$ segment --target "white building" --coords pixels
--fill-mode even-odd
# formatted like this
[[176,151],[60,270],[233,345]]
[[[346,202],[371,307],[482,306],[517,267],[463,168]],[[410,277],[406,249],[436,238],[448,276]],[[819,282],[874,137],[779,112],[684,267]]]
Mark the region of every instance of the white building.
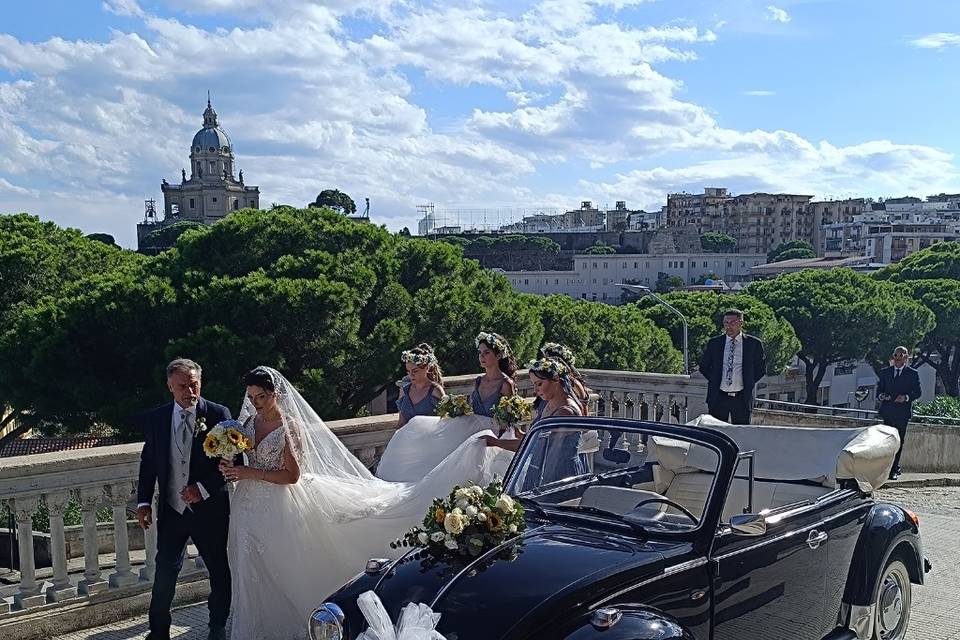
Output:
[[661,277],[678,276],[686,284],[693,284],[706,274],[714,274],[727,283],[743,282],[748,279],[752,267],[765,262],[767,256],[760,254],[677,253],[662,255],[640,254],[575,255],[573,269],[560,271],[509,271],[503,272],[516,291],[544,295],[562,294],[575,298],[619,304],[623,290],[619,283],[642,284],[653,288]]

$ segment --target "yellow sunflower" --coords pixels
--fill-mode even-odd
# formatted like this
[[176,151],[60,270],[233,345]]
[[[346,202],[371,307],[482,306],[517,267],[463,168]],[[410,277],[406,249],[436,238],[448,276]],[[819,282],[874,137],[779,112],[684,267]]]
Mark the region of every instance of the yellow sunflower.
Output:
[[204,440],[203,447],[206,454],[211,457],[216,455],[218,446],[218,442],[216,438],[213,434],[208,434]]
[[442,507],[437,507],[434,513],[434,517],[435,521],[439,524],[443,524],[446,514]]
[[494,532],[500,530],[502,526],[502,521],[500,517],[495,512],[490,512],[487,516],[486,525],[489,531]]
[[243,439],[243,434],[233,429],[227,430],[227,436],[231,444],[238,445]]

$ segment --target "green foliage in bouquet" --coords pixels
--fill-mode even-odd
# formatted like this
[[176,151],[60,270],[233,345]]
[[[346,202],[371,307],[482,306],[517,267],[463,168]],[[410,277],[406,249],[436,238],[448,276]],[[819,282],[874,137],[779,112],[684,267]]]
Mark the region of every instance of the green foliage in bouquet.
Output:
[[532,416],[532,409],[530,404],[523,396],[515,395],[502,397],[494,409],[493,414],[494,419],[500,423],[506,425],[510,425],[529,420]]
[[436,416],[453,418],[471,414],[473,413],[472,406],[468,397],[462,394],[446,395],[439,401],[436,411]]
[[391,544],[391,548],[423,546],[439,554],[448,554],[474,557],[523,532],[525,528],[524,508],[510,496],[503,493],[502,480],[496,479],[485,488],[472,484],[466,487],[455,486],[447,497],[435,499],[425,515],[422,526],[413,528]]

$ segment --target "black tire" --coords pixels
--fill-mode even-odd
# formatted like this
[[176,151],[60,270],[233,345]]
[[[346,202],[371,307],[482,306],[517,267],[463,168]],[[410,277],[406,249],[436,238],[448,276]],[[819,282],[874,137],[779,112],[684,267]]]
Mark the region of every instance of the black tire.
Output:
[[912,602],[912,594],[909,570],[901,559],[892,556],[888,561],[877,582],[874,592],[874,603],[876,607],[873,640],[903,640],[906,636]]

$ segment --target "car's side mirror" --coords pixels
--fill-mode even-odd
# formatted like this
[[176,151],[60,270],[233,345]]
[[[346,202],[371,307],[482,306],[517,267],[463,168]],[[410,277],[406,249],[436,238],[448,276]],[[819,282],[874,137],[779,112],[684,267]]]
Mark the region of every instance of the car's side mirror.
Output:
[[731,517],[730,522],[730,526],[733,532],[739,535],[750,537],[765,535],[767,526],[765,515],[760,514],[738,514]]

